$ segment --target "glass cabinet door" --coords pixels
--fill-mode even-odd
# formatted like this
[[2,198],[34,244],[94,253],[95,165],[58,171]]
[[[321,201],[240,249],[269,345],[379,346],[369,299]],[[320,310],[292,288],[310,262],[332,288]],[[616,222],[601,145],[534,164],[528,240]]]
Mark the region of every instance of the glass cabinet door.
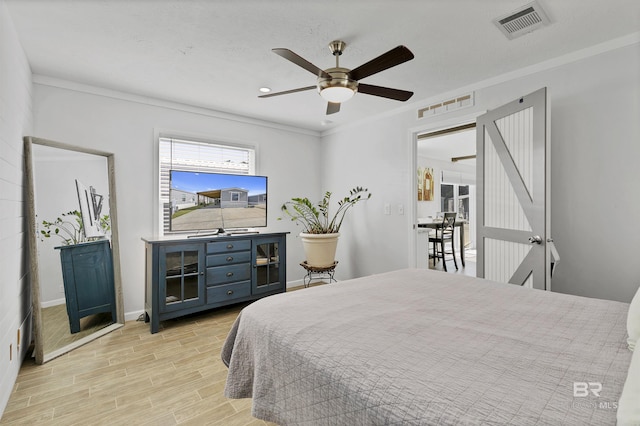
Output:
[[196,306],[204,303],[204,277],[203,273],[204,263],[204,250],[199,246],[187,245],[185,246],[170,246],[161,248],[160,252],[161,260],[159,303],[160,311],[165,312],[184,308],[190,306]]
[[254,266],[256,270],[255,281],[253,287],[253,293],[263,293],[275,290],[283,286],[282,271],[280,258],[279,241],[261,241],[257,240],[254,247]]

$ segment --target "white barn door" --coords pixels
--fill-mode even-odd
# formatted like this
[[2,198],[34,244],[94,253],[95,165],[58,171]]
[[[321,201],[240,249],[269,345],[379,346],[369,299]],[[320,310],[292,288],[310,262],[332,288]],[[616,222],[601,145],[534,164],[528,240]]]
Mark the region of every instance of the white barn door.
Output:
[[477,200],[478,204],[477,219],[477,276],[495,281],[542,289],[550,290],[551,260],[550,248],[553,244],[550,235],[550,192],[549,143],[546,87],[480,116],[477,121]]

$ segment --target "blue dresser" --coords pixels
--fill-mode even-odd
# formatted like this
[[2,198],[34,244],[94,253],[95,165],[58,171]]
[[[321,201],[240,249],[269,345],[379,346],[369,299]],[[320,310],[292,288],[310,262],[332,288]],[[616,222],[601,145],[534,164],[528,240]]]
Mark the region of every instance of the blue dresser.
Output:
[[191,238],[145,239],[146,269],[145,318],[150,324],[151,333],[157,333],[161,321],[236,303],[249,301],[286,291],[286,233],[264,233]]
[[76,333],[80,331],[80,319],[89,315],[101,313],[111,313],[112,321],[116,322],[117,317],[116,310],[112,253],[109,239],[95,241],[67,246],[55,247],[60,251],[67,311],[69,319],[71,333]]

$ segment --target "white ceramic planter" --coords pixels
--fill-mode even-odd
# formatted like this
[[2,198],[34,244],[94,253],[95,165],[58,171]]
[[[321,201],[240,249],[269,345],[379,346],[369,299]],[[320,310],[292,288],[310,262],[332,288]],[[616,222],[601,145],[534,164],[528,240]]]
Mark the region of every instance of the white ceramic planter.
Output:
[[339,233],[323,234],[316,234],[300,233],[306,257],[306,261],[308,265],[321,268],[330,266],[334,264],[336,249],[338,241]]

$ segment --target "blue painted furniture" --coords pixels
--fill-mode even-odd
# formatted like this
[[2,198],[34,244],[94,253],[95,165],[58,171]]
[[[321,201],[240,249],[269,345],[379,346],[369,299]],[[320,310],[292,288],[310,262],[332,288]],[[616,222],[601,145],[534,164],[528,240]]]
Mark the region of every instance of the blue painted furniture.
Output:
[[112,254],[109,240],[104,239],[96,241],[67,246],[55,247],[60,251],[67,311],[69,319],[71,333],[76,333],[80,331],[80,319],[89,315],[107,312],[111,313],[112,321],[116,322],[117,316],[116,312],[114,280]]
[[160,321],[179,317],[196,312],[257,299],[286,291],[286,233],[269,233],[267,234],[247,234],[192,238],[145,239],[146,265],[145,321],[150,323],[151,334],[158,332]]

